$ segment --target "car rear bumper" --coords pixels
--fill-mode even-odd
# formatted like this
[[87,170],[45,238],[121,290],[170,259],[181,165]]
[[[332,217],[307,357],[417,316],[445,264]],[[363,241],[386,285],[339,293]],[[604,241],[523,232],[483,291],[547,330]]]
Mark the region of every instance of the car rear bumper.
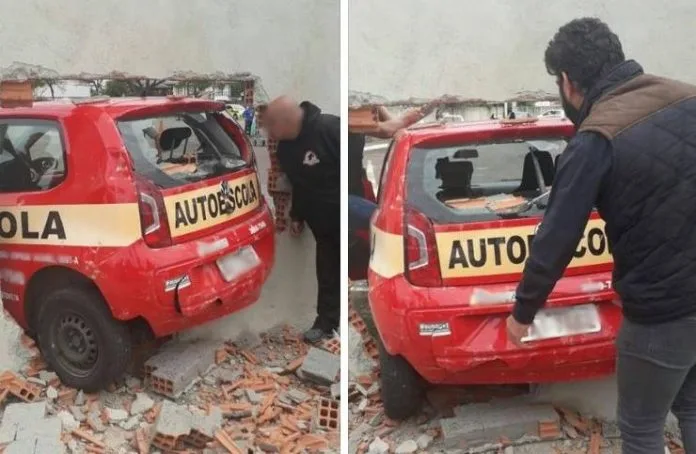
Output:
[[[510,305],[472,307],[468,305],[454,305],[451,300],[465,300],[459,288],[437,289],[414,288],[401,275],[391,279],[382,279],[371,273],[369,298],[374,320],[386,350],[391,354],[402,355],[428,382],[441,384],[535,383],[584,379],[608,375],[614,371],[615,359],[614,343],[621,321],[621,309],[609,299],[593,299],[599,310],[602,327],[598,333],[534,342],[523,348],[513,345],[507,338],[505,321],[511,310]],[[436,335],[421,333],[422,326],[443,326]],[[589,303],[591,298],[586,297],[584,301],[574,301],[573,304]]]
[[[142,317],[146,320],[157,337],[166,336],[227,315],[240,310],[258,300],[263,285],[270,273],[274,262],[275,248],[273,222],[269,210],[265,208],[244,222],[219,231],[207,237],[161,249],[150,249],[141,242],[131,247],[129,253],[120,253],[109,259],[108,264],[102,268],[105,275],[98,283],[116,318],[126,320]],[[253,248],[259,260],[257,264],[227,283],[218,267],[217,260],[245,247]]]

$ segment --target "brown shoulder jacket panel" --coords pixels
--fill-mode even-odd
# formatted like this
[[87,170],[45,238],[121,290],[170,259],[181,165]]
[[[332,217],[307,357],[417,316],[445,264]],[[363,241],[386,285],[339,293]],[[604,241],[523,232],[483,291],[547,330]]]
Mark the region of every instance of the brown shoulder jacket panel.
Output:
[[592,107],[589,114],[578,129],[579,132],[588,131],[593,131],[601,134],[609,140],[611,140],[623,131],[660,111],[690,98],[696,97],[696,86],[673,80],[645,74],[636,77],[608,92],[599,99]]

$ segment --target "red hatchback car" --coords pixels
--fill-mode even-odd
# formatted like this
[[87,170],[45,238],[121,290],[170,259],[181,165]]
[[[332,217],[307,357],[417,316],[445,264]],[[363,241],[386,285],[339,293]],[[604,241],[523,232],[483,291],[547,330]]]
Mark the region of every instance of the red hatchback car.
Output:
[[388,416],[403,419],[419,409],[425,382],[437,384],[491,384],[549,382],[601,376],[614,371],[614,342],[622,315],[611,286],[612,262],[602,220],[594,213],[566,273],[554,289],[544,309],[536,319],[525,349],[517,347],[507,339],[505,319],[510,314],[514,293],[552,185],[557,159],[574,131],[572,123],[561,119],[512,121],[491,121],[454,125],[432,125],[409,130],[390,145],[380,178],[379,207],[372,219],[371,250],[368,275],[370,307],[382,341],[381,374],[383,399]]
[[222,103],[177,98],[119,99],[40,103],[0,109],[0,274],[4,307],[27,333],[36,339],[45,359],[66,385],[91,390],[102,388],[123,373],[131,356],[132,345],[144,336],[162,337],[239,310],[256,301],[274,261],[274,233],[271,215],[260,189],[252,146],[240,126],[226,114]]

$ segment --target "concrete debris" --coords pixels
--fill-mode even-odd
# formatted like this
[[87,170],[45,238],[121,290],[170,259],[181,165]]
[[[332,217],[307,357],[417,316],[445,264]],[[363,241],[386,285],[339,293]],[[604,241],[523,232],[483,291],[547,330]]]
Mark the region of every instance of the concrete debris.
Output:
[[57,399],[58,395],[58,391],[54,387],[50,386],[46,389],[46,396],[49,400],[53,400]]
[[[551,405],[530,404],[526,402],[511,400],[461,406],[454,409],[455,418],[445,418],[440,421],[446,446],[453,448],[464,446],[473,446],[497,440],[502,436],[514,440],[527,435],[540,435],[540,425],[546,424],[556,428],[556,432],[560,435],[560,417]],[[553,436],[543,436],[543,438],[553,438]]]
[[433,440],[432,436],[426,433],[420,435],[416,441],[417,444],[419,448],[424,450],[427,449]]
[[297,389],[293,388],[294,389],[291,389],[285,394],[290,400],[296,404],[300,404],[304,402],[309,399],[310,396],[308,394],[301,391]]
[[80,422],[75,418],[71,412],[63,410],[59,412],[57,416],[60,420],[62,424],[62,430],[65,431],[70,432],[80,427]]
[[76,421],[81,422],[85,422],[87,418],[82,408],[74,405],[69,407],[69,409],[72,415]]
[[329,386],[338,380],[340,365],[340,357],[336,355],[315,347],[311,347],[298,372],[302,377],[315,382],[321,385]]
[[383,454],[389,452],[389,444],[380,438],[378,436],[369,446],[368,450],[368,454]]
[[254,390],[248,389],[245,390],[245,391],[248,401],[252,404],[258,404],[261,402],[261,398],[258,393],[257,394]]
[[124,421],[119,424],[120,425],[118,426],[127,431],[131,431],[133,430],[140,425],[141,420],[137,415],[131,417],[125,421]]
[[83,391],[81,389],[77,394],[75,398],[74,404],[77,406],[81,406],[85,404],[85,396]]
[[[144,359],[138,364],[145,365],[143,378],[131,376],[97,394],[88,394],[65,387],[37,356],[23,375],[7,372],[0,375],[0,398],[19,399],[29,403],[8,403],[0,426],[0,447],[5,446],[4,453],[112,453],[116,454],[180,452],[339,452],[339,402],[333,398],[329,388],[313,386],[317,376],[334,373],[308,368],[307,382],[287,372],[295,372],[305,363],[311,367],[315,359],[306,360],[309,347],[302,341],[301,334],[288,327],[280,327],[272,336],[266,335],[245,339],[243,348],[233,342],[219,343],[190,342],[179,344],[172,342],[148,360]],[[159,401],[152,391],[179,397]],[[153,386],[154,378],[170,380],[166,390],[161,382]]]
[[125,420],[130,416],[126,410],[120,409],[106,408],[106,413],[108,420],[112,423],[117,423]]
[[413,440],[408,440],[401,443],[395,450],[395,454],[412,454],[416,452],[419,448],[417,442]]
[[92,410],[88,413],[86,417],[86,424],[90,427],[92,431],[99,433],[105,432],[106,427],[102,421],[101,416],[101,412]]
[[214,343],[200,341],[188,343],[171,342],[165,345],[159,353],[151,358],[145,363],[146,375],[146,381],[150,389],[154,392],[172,398],[177,398],[207,371],[215,362],[215,353],[219,345]]
[[139,415],[144,413],[150,410],[155,404],[154,400],[150,398],[147,394],[143,393],[137,393],[135,399],[131,405],[130,411],[131,415]]

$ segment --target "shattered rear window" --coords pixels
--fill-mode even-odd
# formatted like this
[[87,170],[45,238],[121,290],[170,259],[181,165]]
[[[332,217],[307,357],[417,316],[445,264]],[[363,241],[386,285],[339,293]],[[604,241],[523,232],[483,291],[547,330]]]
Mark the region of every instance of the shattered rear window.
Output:
[[550,139],[461,145],[436,148],[416,148],[411,150],[407,174],[407,198],[409,204],[437,222],[444,223],[496,219],[496,210],[503,210],[537,198],[549,190],[552,185],[557,158],[565,148],[567,142],[562,139]]
[[145,177],[161,188],[172,188],[227,174],[247,165],[238,146],[233,139],[220,124],[217,115],[213,112],[187,112],[132,120],[118,121],[118,127],[126,147],[133,161],[136,172]]

